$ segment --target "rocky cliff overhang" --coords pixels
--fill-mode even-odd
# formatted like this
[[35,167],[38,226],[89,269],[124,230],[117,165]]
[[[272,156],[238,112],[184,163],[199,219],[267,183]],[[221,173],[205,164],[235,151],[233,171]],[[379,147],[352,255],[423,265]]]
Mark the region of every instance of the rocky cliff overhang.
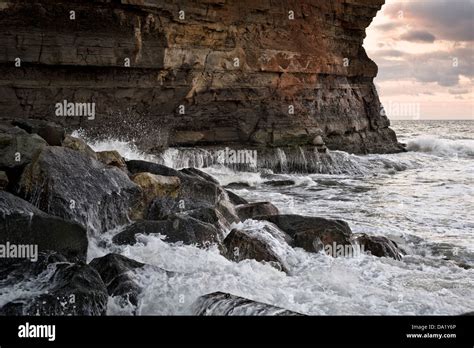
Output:
[[[111,136],[132,139],[145,150],[151,151],[173,146],[233,146],[278,147],[317,146],[357,153],[400,151],[400,147],[386,117],[381,114],[381,106],[373,81],[378,67],[368,58],[362,45],[366,29],[383,4],[384,0],[280,0],[220,0],[160,1],[146,0],[84,1],[39,0],[35,1],[0,1],[0,111],[4,117],[35,118],[46,119],[61,123],[71,129],[82,127],[92,136]],[[57,103],[94,103],[94,115],[57,116]]]

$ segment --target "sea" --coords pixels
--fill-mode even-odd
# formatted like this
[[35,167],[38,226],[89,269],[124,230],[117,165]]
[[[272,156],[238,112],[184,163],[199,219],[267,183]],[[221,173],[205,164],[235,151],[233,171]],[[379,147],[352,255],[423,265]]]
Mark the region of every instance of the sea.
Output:
[[[199,296],[214,292],[224,292],[310,315],[457,315],[474,311],[474,120],[452,121],[409,120],[391,122],[400,142],[406,143],[407,152],[395,154],[354,155],[332,150],[329,155],[351,164],[346,171],[328,174],[290,173],[279,174],[268,171],[237,171],[221,165],[200,168],[215,177],[223,186],[233,183],[232,191],[252,202],[271,201],[283,213],[341,219],[348,222],[353,232],[386,237],[396,241],[406,254],[401,261],[364,254],[334,258],[323,253],[310,253],[303,250],[282,247],[281,251],[291,271],[289,275],[269,265],[252,260],[233,262],[220,255],[216,245],[203,249],[188,245],[167,243],[163,236],[156,234],[138,236],[138,243],[132,246],[116,246],[109,241],[121,228],[91,238],[88,255],[89,260],[114,251],[149,265],[132,275],[142,288],[137,307],[114,298],[109,298],[108,315],[192,315],[195,310],[194,303]],[[110,138],[106,141],[88,141],[96,151],[116,149],[127,159],[157,160],[154,155],[141,152],[128,142]],[[291,180],[295,184],[276,187],[265,184],[269,177],[273,180]],[[260,229],[262,222],[246,220],[239,227]],[[171,149],[164,163],[176,168]],[[171,276],[163,273],[161,269],[174,272]]]

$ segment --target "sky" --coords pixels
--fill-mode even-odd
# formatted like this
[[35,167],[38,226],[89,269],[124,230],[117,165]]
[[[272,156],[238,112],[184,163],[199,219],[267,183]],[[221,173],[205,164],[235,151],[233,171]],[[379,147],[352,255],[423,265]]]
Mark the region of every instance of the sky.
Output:
[[391,119],[474,119],[474,0],[387,0],[367,30],[367,36],[363,43],[368,55],[380,67],[375,83],[386,114]]

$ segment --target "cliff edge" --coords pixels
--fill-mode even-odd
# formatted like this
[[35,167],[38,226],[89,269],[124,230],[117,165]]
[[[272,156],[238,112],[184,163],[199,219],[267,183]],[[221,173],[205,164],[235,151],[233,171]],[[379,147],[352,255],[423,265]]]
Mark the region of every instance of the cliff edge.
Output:
[[[389,125],[389,120],[381,112],[381,106],[373,81],[378,67],[368,58],[362,45],[366,29],[385,0],[292,0],[283,1],[225,0],[155,1],[151,0],[79,1],[38,0],[34,1],[0,1],[0,109],[5,117],[46,119],[61,123],[69,129],[82,128],[93,137],[126,137],[133,140],[144,150],[155,151],[169,147],[243,146],[262,148],[289,147],[313,147],[320,150],[326,148],[354,153],[396,153],[402,149]],[[57,115],[57,103],[94,103],[94,117],[61,117]]]

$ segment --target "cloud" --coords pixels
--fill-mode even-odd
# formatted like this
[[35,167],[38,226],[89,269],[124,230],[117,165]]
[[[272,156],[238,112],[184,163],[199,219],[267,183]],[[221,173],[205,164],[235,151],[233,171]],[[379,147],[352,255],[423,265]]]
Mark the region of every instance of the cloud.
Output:
[[393,30],[399,27],[400,24],[395,22],[388,22],[390,23],[386,23],[375,26],[375,29],[384,32],[388,32]]
[[379,50],[373,55],[371,56],[382,57],[402,57],[406,56],[406,53],[402,51],[394,49],[381,49],[383,50]]
[[433,43],[436,39],[435,36],[430,33],[426,31],[420,30],[412,30],[401,35],[400,38],[401,40],[415,42],[429,43]]
[[369,56],[379,66],[376,85],[383,102],[391,99],[422,103],[428,117],[457,118],[474,117],[474,4],[474,0],[387,0],[368,31],[367,39],[364,43]]
[[465,88],[455,88],[453,89],[448,89],[448,91],[450,94],[457,95],[468,94],[472,92],[469,89]]
[[394,22],[384,28],[387,29],[397,25],[407,25],[418,30],[428,30],[435,35],[438,39],[456,41],[474,41],[474,26],[473,13],[474,3],[470,0],[431,0],[429,1],[420,1],[398,2],[387,4],[384,13],[390,17]]
[[434,82],[441,86],[448,87],[453,87],[458,84],[462,76],[472,80],[474,79],[474,64],[472,47],[468,46],[448,49],[444,51],[440,50],[432,52],[415,54],[395,49],[382,49],[371,52],[370,56],[377,64],[379,68],[378,81],[384,81],[406,79],[413,79],[419,82],[429,83]]

